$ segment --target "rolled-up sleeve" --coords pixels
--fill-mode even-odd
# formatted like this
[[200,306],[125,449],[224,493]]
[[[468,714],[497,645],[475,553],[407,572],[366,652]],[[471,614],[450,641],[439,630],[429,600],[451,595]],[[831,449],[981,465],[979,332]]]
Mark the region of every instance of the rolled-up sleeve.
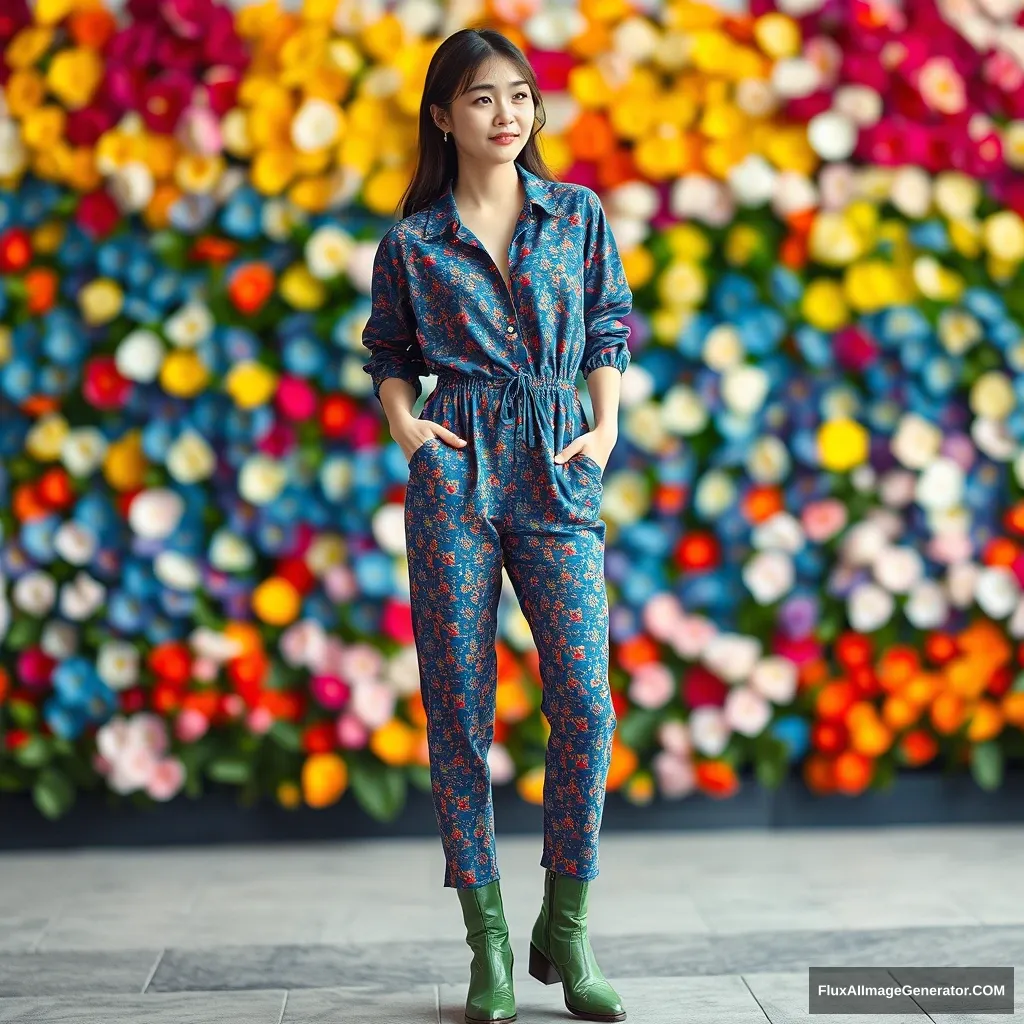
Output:
[[615,366],[621,373],[627,366],[631,357],[627,345],[630,329],[622,320],[631,312],[633,300],[617,246],[598,196],[592,192],[589,197],[589,211],[584,272],[584,299],[585,343],[581,369],[585,379],[595,369],[602,366]]
[[405,265],[396,230],[393,226],[381,240],[375,255],[371,283],[371,311],[362,334],[362,343],[371,353],[363,368],[372,377],[374,394],[380,402],[380,385],[387,378],[396,377],[408,381],[414,388],[417,399],[422,392],[420,377],[430,373],[425,364],[416,334],[416,323],[409,296]]

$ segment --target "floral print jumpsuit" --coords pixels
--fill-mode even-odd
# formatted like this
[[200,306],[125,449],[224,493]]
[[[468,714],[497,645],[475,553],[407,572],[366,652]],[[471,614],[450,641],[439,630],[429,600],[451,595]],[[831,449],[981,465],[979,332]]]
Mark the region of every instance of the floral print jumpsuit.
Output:
[[376,398],[383,379],[400,377],[422,394],[421,375],[438,375],[419,417],[441,423],[468,442],[460,450],[433,436],[415,450],[410,460],[405,515],[412,623],[427,723],[433,800],[446,862],[444,886],[474,889],[498,878],[488,753],[493,740],[497,673],[495,640],[503,564],[538,647],[544,714],[551,727],[545,761],[543,867],[587,881],[598,875],[598,839],[615,721],[608,678],[608,611],[604,567],[605,523],[600,519],[603,491],[601,466],[581,452],[559,466],[552,456],[589,428],[576,386],[577,375],[608,365],[623,371],[629,362],[627,316],[633,304],[619,254],[597,194],[584,186],[545,180],[515,163],[526,195],[508,252],[510,289],[481,241],[460,221],[451,186],[431,206],[392,225],[377,248],[371,286],[371,312],[363,334]]

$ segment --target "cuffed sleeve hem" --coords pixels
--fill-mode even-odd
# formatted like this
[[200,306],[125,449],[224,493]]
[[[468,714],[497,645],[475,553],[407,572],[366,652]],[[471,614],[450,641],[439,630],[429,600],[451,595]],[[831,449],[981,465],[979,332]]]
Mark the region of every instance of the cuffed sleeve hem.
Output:
[[[364,364],[363,370],[371,375],[373,383],[373,392],[376,398],[380,400],[380,387],[384,380],[391,378],[397,378],[407,381],[414,389],[416,399],[422,394],[423,387],[419,372],[404,362],[392,361],[386,363],[375,363],[372,367],[370,362]],[[428,371],[425,366],[422,371],[422,375],[427,375]]]
[[603,366],[614,366],[620,373],[624,372],[630,361],[629,350],[622,346],[612,346],[599,350],[582,365],[582,373],[585,379],[596,369]]

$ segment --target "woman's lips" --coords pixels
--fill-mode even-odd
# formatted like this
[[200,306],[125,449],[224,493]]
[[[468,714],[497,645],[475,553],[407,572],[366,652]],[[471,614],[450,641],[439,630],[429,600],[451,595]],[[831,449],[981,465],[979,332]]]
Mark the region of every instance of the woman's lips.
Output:
[[491,141],[495,142],[498,144],[508,144],[515,141],[518,137],[517,135],[503,134],[491,138]]

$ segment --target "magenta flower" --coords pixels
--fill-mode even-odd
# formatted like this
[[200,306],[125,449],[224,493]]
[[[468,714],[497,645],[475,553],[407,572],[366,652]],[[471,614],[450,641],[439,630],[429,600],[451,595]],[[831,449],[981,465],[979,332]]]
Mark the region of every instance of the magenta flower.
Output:
[[338,711],[347,705],[351,696],[351,688],[348,683],[335,676],[327,675],[317,675],[310,678],[310,692],[314,700],[328,711]]

